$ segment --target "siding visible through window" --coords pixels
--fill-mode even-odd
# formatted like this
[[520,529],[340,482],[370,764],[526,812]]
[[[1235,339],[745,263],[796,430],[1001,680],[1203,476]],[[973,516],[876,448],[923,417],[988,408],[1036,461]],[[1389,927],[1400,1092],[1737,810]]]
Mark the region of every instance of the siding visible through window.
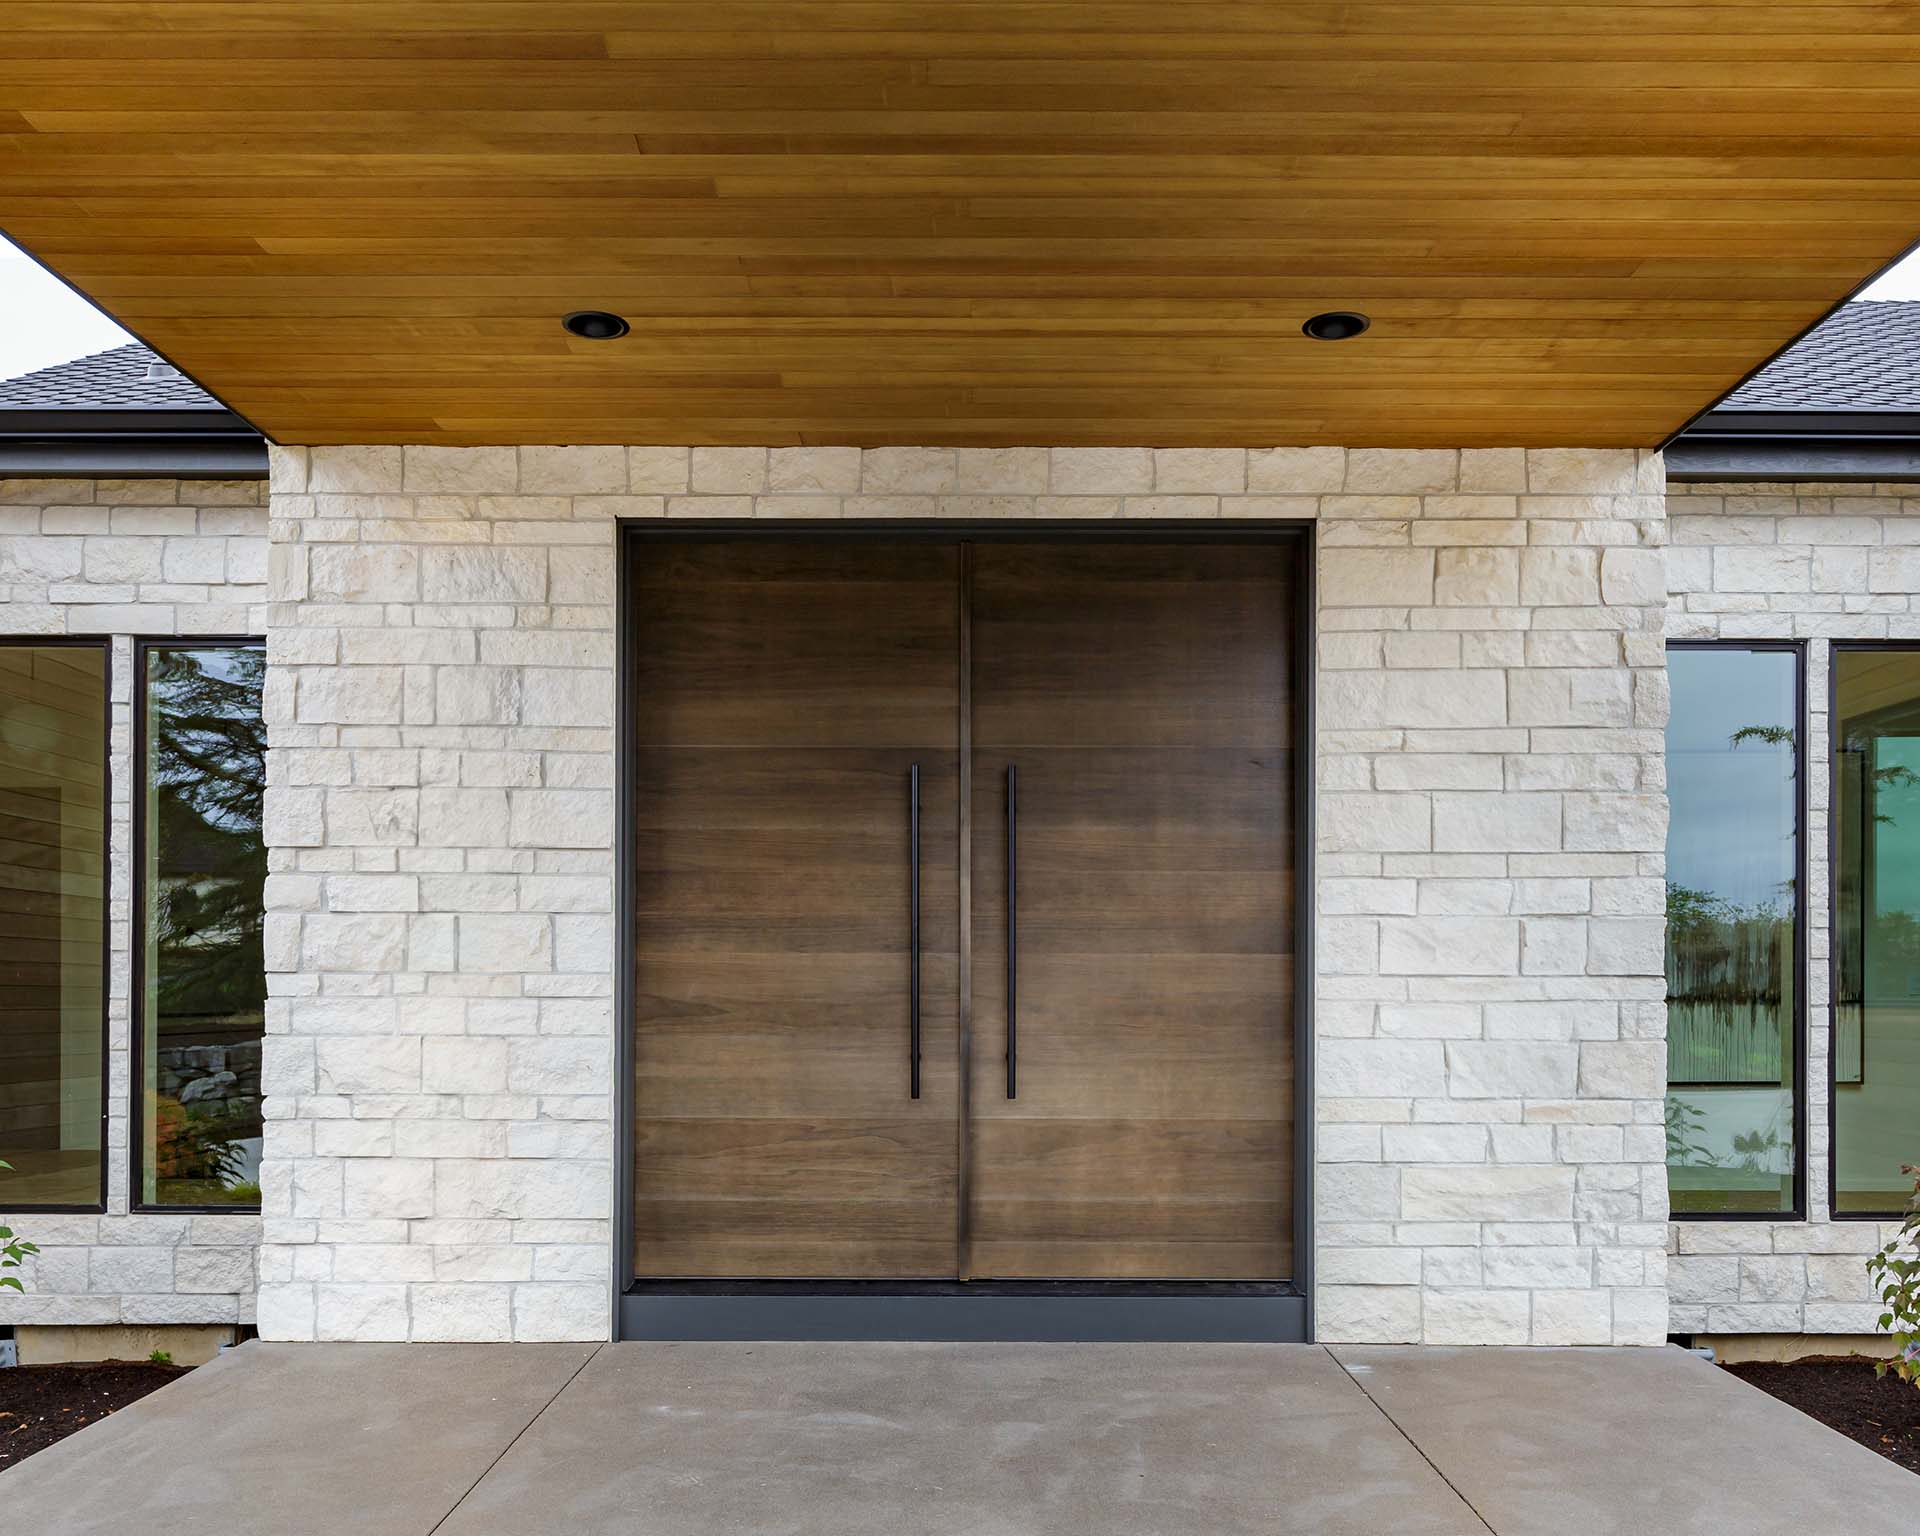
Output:
[[102,1141],[107,919],[107,649],[103,642],[58,643],[0,641],[0,1160],[0,1209],[103,1209]]
[[1836,645],[1834,653],[1834,915],[1833,1208],[1836,1215],[1894,1217],[1902,1213],[1913,1184],[1901,1165],[1920,1161],[1920,850],[1920,649]]

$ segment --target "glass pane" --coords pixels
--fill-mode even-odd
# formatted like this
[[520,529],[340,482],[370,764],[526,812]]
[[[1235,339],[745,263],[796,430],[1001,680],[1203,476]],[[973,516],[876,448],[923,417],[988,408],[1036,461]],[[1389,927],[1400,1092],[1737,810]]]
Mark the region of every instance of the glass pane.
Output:
[[1671,814],[1667,859],[1669,1088],[1666,1111],[1670,1193],[1674,1213],[1790,1212],[1795,1204],[1796,960],[1796,657],[1787,651],[1675,648],[1668,656],[1673,698],[1666,750]]
[[1894,1215],[1902,1210],[1912,1182],[1900,1175],[1901,1164],[1920,1161],[1920,796],[1920,653],[1837,650],[1834,655],[1836,700],[1834,782],[1836,869],[1834,1043],[1835,1207],[1838,1212]]
[[151,1205],[256,1205],[262,1134],[260,1076],[265,993],[262,929],[266,861],[261,822],[266,737],[260,707],[265,652],[257,646],[195,647],[152,648],[146,653],[144,942],[142,1202]]
[[13,1169],[0,1172],[0,1209],[45,1205],[101,1205],[101,1131],[106,909],[106,728],[107,656],[104,646],[0,645],[0,1155]]

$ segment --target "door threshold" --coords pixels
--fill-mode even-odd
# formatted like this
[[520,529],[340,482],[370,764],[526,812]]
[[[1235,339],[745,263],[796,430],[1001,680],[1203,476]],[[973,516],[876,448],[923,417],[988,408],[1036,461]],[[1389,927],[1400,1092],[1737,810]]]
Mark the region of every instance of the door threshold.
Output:
[[1307,1298],[1285,1282],[1226,1283],[978,1282],[843,1282],[637,1281],[619,1300],[619,1335],[622,1340],[1030,1342],[1302,1342],[1307,1339]]

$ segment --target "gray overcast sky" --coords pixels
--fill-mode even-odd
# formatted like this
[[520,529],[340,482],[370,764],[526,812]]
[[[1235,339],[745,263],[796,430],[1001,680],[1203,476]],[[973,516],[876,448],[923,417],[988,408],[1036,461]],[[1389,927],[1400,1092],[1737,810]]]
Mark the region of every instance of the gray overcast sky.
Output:
[[1916,251],[1891,269],[1880,279],[1872,284],[1859,295],[1860,299],[1881,300],[1920,300],[1920,251]]
[[11,377],[118,345],[129,338],[112,320],[67,288],[5,241],[0,239],[0,378]]
[[[0,238],[0,378],[8,378],[115,346],[130,338],[112,321]],[[1867,299],[1920,299],[1920,253],[1897,266],[1860,296]]]

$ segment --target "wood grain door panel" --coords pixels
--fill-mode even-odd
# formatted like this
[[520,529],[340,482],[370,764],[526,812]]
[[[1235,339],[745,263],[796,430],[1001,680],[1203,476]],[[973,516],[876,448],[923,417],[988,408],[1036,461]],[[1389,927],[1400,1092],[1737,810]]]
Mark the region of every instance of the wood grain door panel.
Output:
[[[1290,553],[1280,546],[1120,545],[980,547],[974,554],[972,593],[972,1012],[970,1274],[981,1278],[1280,1279],[1291,1273],[1293,926],[1292,602]],[[1017,767],[1017,1097],[1007,1097],[1007,765]]]
[[[628,594],[635,607],[632,859],[634,900],[634,1273],[651,1277],[947,1277],[955,1272],[958,1181],[958,553],[952,547],[731,542],[647,546]],[[920,767],[922,1096],[910,1098],[910,769]]]
[[981,544],[974,552],[972,584],[973,740],[976,747],[1037,746],[1088,748],[1247,747],[1274,752],[1284,747],[1289,721],[1284,713],[1291,650],[1289,594],[1292,551],[1281,545],[1129,544]]
[[[628,846],[635,906],[633,1272],[657,1278],[1272,1280],[1292,1273],[1294,907],[1293,551],[1273,544],[818,542],[718,540],[644,545],[630,572],[633,788]],[[921,770],[921,1098],[908,1097],[908,771]],[[1009,762],[1019,769],[1019,1096],[1006,1097],[1007,982],[1006,775]]]

